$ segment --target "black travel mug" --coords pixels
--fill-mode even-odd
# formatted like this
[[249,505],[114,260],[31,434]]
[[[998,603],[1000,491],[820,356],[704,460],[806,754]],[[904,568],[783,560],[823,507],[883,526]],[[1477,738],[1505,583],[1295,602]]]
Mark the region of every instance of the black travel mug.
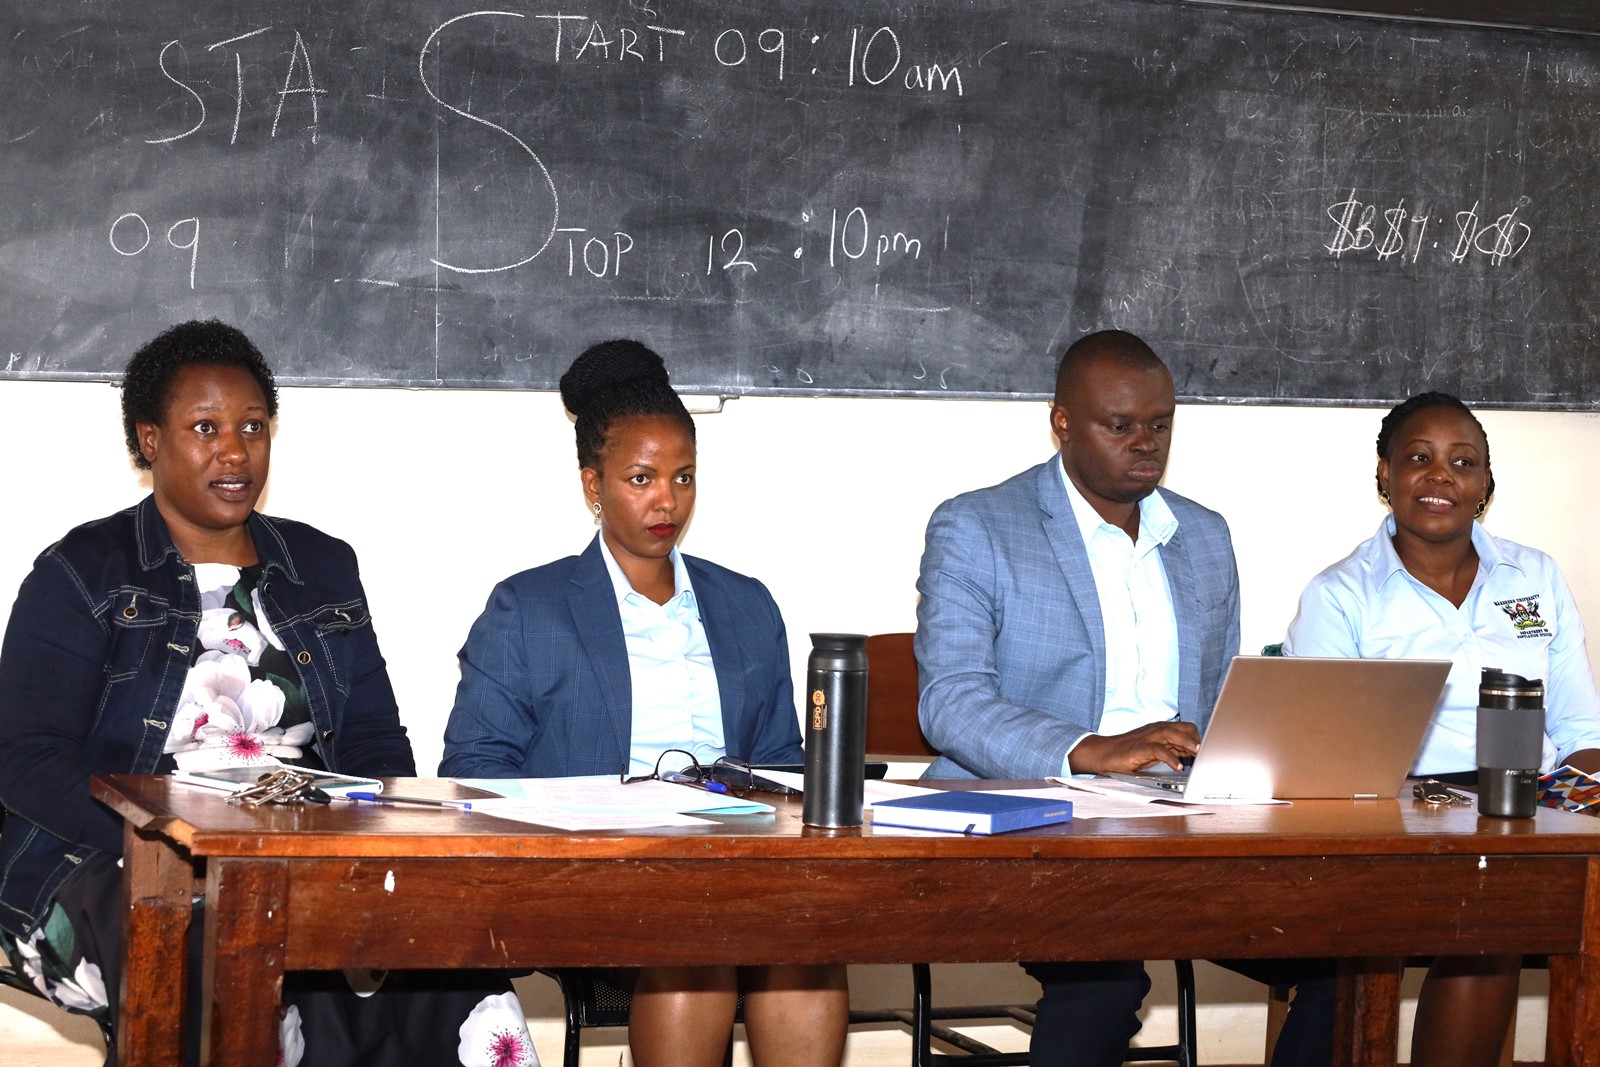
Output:
[[1544,733],[1544,690],[1541,678],[1532,680],[1486,667],[1481,674],[1477,720],[1478,806],[1481,815],[1496,817],[1533,817],[1537,800],[1537,782],[1542,756]]
[[821,633],[811,635],[814,646],[809,658],[804,711],[805,716],[803,818],[805,825],[821,827],[855,827],[863,824],[867,674],[866,635]]

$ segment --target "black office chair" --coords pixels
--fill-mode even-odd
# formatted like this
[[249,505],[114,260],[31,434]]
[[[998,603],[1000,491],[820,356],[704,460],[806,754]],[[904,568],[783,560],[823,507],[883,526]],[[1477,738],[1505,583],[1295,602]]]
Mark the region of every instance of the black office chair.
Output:
[[[934,1008],[930,968],[928,964],[913,964],[913,1003],[910,1011],[890,1009],[877,1012],[852,1012],[852,1022],[895,1021],[909,1027],[913,1040],[912,1067],[1026,1067],[1030,1059],[1026,1052],[1005,1053],[939,1023],[943,1021],[1011,1020],[1031,1029],[1035,1015],[1033,1005],[974,1005]],[[918,681],[912,633],[889,633],[868,637],[867,751],[874,756],[933,757],[939,755],[922,733],[918,716]],[[1176,1044],[1130,1048],[1125,1062],[1176,1062],[1182,1067],[1198,1067],[1194,971],[1189,960],[1175,960],[1178,1007],[1178,1031]],[[934,1040],[959,1051],[955,1054],[935,1053],[931,1048]]]
[[[978,1005],[932,1008],[931,970],[928,964],[914,964],[913,969],[913,1009],[864,1009],[850,1011],[851,1025],[889,1022],[905,1026],[913,1038],[912,1067],[1027,1067],[1027,1052],[1004,1053],[941,1023],[945,1021],[1012,1020],[1031,1029],[1035,1011],[1027,1005]],[[541,969],[561,988],[566,1016],[562,1067],[578,1067],[583,1029],[627,1027],[631,1002],[630,993],[609,981],[607,970]],[[1182,1067],[1197,1067],[1194,977],[1189,960],[1174,961],[1178,980],[1178,1040],[1174,1045],[1131,1048],[1126,1062],[1176,1062]],[[959,1054],[934,1053],[933,1041],[958,1050]],[[731,1039],[724,1057],[724,1067],[731,1067],[733,1046]],[[736,1020],[742,1021],[742,997]]]
[[[912,1036],[912,1067],[1028,1067],[1028,1052],[1003,1052],[941,1023],[946,1022],[1013,1021],[1031,1030],[1036,1011],[1030,1005],[970,1005],[936,1008],[932,1006],[931,969],[927,964],[913,964],[913,1008],[852,1010],[850,1023],[893,1022],[905,1026]],[[1184,1067],[1197,1067],[1196,1004],[1193,968],[1189,960],[1175,960],[1178,1000],[1178,1032],[1175,1044],[1130,1048],[1124,1062],[1172,1062]],[[958,1051],[952,1054],[932,1051],[935,1041]]]

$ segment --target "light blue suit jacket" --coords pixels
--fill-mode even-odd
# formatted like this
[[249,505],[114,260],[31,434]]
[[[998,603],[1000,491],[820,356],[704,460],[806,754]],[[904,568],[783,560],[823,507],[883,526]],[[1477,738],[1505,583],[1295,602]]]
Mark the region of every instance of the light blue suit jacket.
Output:
[[[930,519],[918,583],[920,597],[915,645],[919,671],[921,726],[930,743],[943,753],[925,777],[1035,779],[1061,774],[1064,755],[1081,737],[1098,729],[1105,699],[1106,641],[1099,601],[1085,546],[1054,458],[1001,484],[955,497],[941,505]],[[1239,584],[1229,531],[1221,515],[1162,488],[1179,528],[1160,553],[1174,600],[1179,646],[1178,716],[1204,731],[1227,667],[1239,644]]]
[[[514,575],[496,586],[459,655],[461,678],[446,730],[441,775],[459,777],[546,777],[621,773],[627,766],[631,739],[632,684],[617,598],[596,539],[582,554]],[[727,753],[754,763],[799,763],[803,757],[794,703],[785,627],[774,600],[759,581],[685,554],[684,559],[704,624],[717,678]]]

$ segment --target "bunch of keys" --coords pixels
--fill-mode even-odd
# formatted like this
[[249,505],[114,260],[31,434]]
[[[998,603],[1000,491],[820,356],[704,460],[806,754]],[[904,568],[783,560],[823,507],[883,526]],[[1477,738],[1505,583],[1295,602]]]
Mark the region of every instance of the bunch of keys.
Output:
[[1473,801],[1466,795],[1451,789],[1436,779],[1428,779],[1413,784],[1413,797],[1433,806],[1471,805]]
[[242,788],[228,795],[227,800],[251,806],[258,806],[265,803],[291,803],[304,801],[319,804],[329,804],[332,798],[328,793],[313,784],[315,779],[312,775],[286,768],[261,775],[256,784]]

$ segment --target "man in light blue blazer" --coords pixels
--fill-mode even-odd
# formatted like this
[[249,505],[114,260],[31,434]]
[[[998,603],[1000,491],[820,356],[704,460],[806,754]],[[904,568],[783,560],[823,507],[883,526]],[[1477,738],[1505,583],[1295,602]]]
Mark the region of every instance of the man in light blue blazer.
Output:
[[[916,646],[921,688],[920,714],[924,734],[943,754],[927,777],[1045,778],[1071,770],[1081,773],[1131,770],[1160,761],[1175,767],[1194,751],[1239,640],[1239,584],[1229,531],[1222,516],[1157,485],[1165,467],[1175,405],[1171,376],[1153,352],[1132,334],[1106,330],[1078,341],[1063,357],[1050,423],[1061,447],[1058,456],[999,485],[958,496],[937,508],[929,524],[918,586],[921,596]],[[1136,546],[1150,541],[1147,564],[1164,573],[1169,596],[1148,595],[1149,611],[1165,613],[1175,648],[1160,664],[1176,681],[1154,721],[1109,737],[1100,735],[1107,702],[1108,641],[1102,601],[1082,529],[1087,523]],[[1122,628],[1111,639],[1127,647],[1138,636]],[[1072,494],[1093,512],[1081,523]],[[1143,649],[1135,647],[1118,662],[1132,662]]]
[[[941,504],[929,522],[920,573],[917,648],[921,729],[940,755],[927,778],[1037,779],[1067,774],[1125,772],[1159,763],[1178,769],[1195,751],[1239,642],[1239,584],[1229,531],[1222,516],[1158,485],[1164,473],[1175,410],[1173,378],[1153,350],[1132,334],[1108,330],[1079,339],[1061,358],[1050,419],[1059,455],[996,486],[967,493]],[[1032,1067],[1105,1067],[1120,1063],[1139,1024],[1136,1013],[1150,985],[1141,962],[1024,965],[1044,986],[1030,1052]],[[1331,1054],[1331,985],[1326,1029],[1298,1006],[1273,1065],[1324,1062]]]

